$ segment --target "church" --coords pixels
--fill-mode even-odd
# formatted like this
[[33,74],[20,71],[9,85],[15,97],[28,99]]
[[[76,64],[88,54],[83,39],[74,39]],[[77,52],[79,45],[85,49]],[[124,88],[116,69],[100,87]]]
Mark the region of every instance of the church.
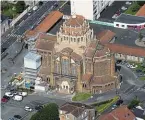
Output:
[[75,92],[88,92],[93,94],[97,94],[105,92],[110,90],[119,88],[119,82],[117,76],[115,72],[115,59],[114,54],[112,54],[108,48],[102,44],[97,38],[87,21],[83,16],[77,15],[73,15],[68,19],[64,21],[56,35],[51,35],[44,33],[39,33],[35,46],[36,52],[42,56],[42,64],[38,73],[38,76],[42,78],[42,80],[46,81],[52,87],[56,89],[58,93],[71,94]]

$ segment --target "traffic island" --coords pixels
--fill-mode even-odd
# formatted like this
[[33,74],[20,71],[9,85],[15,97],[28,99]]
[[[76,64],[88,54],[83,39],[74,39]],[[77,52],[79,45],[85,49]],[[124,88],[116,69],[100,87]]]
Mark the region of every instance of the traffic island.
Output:
[[74,97],[73,96],[72,101],[84,101],[89,99],[92,95],[91,93],[76,93]]
[[96,109],[99,115],[100,114],[102,113],[110,107],[120,99],[118,98],[120,97],[116,96],[114,98],[109,100],[98,103],[95,103],[91,105],[97,108]]

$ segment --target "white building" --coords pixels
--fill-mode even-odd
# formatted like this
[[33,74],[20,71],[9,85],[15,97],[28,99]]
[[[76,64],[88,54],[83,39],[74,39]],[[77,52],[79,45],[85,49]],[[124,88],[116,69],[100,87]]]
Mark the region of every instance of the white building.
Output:
[[30,86],[34,86],[32,85],[34,84],[37,77],[37,73],[41,64],[41,56],[37,54],[30,52],[24,57],[24,68],[25,72],[24,70],[25,74],[25,87],[30,88]]
[[90,20],[94,20],[99,18],[100,16],[100,14],[106,7],[111,5],[114,1],[115,0],[97,0],[99,1],[95,0],[70,0],[71,2],[71,13],[72,15],[75,14],[81,15],[85,17],[86,19]]

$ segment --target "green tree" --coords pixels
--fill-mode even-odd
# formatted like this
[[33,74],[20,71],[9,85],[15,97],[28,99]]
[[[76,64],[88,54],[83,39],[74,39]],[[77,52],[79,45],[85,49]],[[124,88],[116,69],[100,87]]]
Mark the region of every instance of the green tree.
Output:
[[143,6],[145,3],[145,1],[137,1],[138,5]]
[[38,112],[32,116],[30,120],[59,120],[59,114],[58,107],[55,103],[51,103],[47,105],[39,112]]
[[131,109],[137,106],[137,104],[138,106],[140,102],[137,97],[131,101],[128,106],[129,109]]
[[141,33],[140,31],[138,36],[139,38],[140,43],[143,38],[143,35]]
[[21,13],[25,10],[26,6],[24,1],[18,1],[16,4],[16,11],[17,13]]
[[39,1],[39,6],[42,6],[43,4],[43,2],[41,1]]

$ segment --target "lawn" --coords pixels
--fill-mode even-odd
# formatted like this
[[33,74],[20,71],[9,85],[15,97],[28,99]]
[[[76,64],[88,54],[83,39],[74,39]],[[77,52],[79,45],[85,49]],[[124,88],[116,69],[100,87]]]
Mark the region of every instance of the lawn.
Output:
[[110,107],[115,103],[116,103],[119,98],[117,95],[116,97],[115,97],[112,99],[101,104],[97,103],[100,104],[96,106],[96,109],[98,113],[102,113],[103,112]]
[[133,2],[132,5],[124,12],[127,14],[135,15],[140,8],[142,6],[138,5],[138,3],[137,2]]
[[92,94],[90,93],[76,93],[76,94],[72,99],[72,101],[82,101],[86,100],[91,97]]
[[141,77],[138,79],[142,80],[145,80],[145,77]]

